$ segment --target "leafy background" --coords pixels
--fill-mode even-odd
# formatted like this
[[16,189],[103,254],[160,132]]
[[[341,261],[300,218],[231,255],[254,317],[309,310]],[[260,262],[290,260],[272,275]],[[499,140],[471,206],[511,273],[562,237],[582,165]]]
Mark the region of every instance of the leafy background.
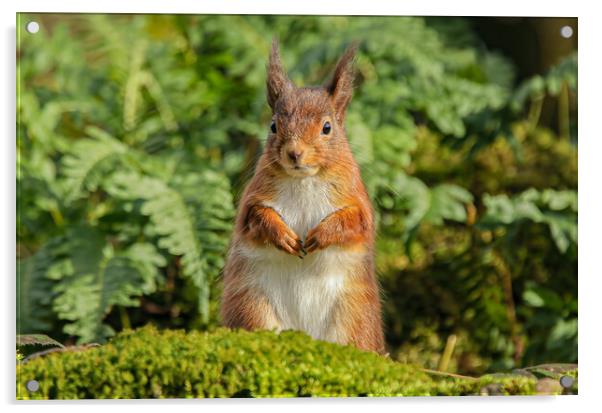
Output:
[[271,115],[265,102],[265,64],[272,36],[280,39],[284,62],[296,84],[322,84],[337,58],[352,39],[359,42],[357,90],[347,120],[348,135],[378,215],[377,265],[383,293],[387,341],[392,358],[452,372],[475,374],[540,363],[577,361],[577,42],[559,37],[559,19],[488,19],[395,17],[92,15],[43,15],[19,15],[19,29],[31,18],[42,24],[36,36],[18,30],[17,244],[18,333],[46,334],[64,343],[103,342],[122,329],[152,323],[164,328],[211,329],[219,324],[220,273],[232,228],[236,201],[260,154]]

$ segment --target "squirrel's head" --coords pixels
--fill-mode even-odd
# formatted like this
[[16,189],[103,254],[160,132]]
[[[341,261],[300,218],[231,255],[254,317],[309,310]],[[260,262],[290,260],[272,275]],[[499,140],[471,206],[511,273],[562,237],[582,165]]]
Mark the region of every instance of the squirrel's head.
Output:
[[279,164],[288,175],[300,177],[312,176],[325,169],[332,163],[341,160],[341,153],[346,152],[347,146],[344,128],[345,111],[352,97],[353,83],[353,63],[356,47],[349,47],[339,61],[332,77],[323,87],[296,87],[288,77],[284,69],[279,55],[278,44],[274,40],[268,64],[267,89],[267,99],[273,114],[268,132],[267,151],[270,163]]

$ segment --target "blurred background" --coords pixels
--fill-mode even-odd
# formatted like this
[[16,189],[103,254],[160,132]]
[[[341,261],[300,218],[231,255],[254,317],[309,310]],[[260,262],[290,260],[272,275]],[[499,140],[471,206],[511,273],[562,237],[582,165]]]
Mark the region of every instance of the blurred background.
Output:
[[[236,203],[267,137],[270,114],[265,98],[265,66],[272,37],[279,37],[284,62],[297,86],[321,84],[328,78],[339,55],[352,40],[359,41],[356,90],[347,119],[348,135],[377,213],[377,267],[382,290],[387,341],[392,358],[430,368],[473,375],[548,362],[577,362],[577,19],[548,18],[372,17],[28,14],[18,16],[17,179],[18,333],[42,333],[67,344],[107,341],[115,332],[152,323],[163,328],[212,329],[219,325],[220,274],[231,233]],[[40,30],[33,35],[24,29],[29,21],[39,22]]]

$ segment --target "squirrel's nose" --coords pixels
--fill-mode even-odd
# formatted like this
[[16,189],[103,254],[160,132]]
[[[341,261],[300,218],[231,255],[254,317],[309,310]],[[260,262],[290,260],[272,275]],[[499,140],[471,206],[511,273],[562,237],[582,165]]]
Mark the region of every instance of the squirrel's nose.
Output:
[[288,156],[290,160],[296,163],[299,159],[302,156],[303,152],[298,150],[290,150],[292,151],[288,151]]

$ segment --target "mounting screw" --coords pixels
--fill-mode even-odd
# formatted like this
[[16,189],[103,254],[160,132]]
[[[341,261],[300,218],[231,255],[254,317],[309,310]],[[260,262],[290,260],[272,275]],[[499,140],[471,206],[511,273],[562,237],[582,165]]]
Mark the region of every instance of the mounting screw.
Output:
[[29,34],[34,34],[38,32],[40,28],[39,24],[37,22],[33,21],[27,23],[26,28],[27,32],[31,33]]
[[566,25],[561,28],[560,33],[562,37],[567,39],[572,37],[573,33],[573,30],[571,26]]
[[565,376],[560,377],[560,383],[563,388],[567,389],[572,387],[574,383],[574,379],[573,377],[564,375]]
[[26,384],[26,386],[27,390],[31,392],[35,392],[39,390],[40,386],[38,381],[36,380],[29,380]]

